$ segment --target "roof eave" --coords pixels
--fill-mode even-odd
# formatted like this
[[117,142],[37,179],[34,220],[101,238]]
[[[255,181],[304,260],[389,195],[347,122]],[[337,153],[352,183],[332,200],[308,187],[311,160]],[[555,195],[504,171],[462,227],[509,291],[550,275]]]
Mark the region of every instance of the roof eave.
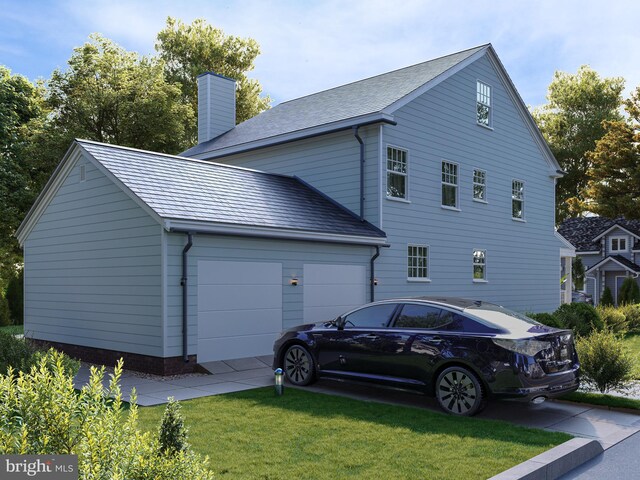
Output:
[[192,158],[207,160],[229,155],[282,144],[317,136],[350,129],[355,126],[364,126],[382,123],[396,125],[393,115],[381,112],[376,112],[369,114],[350,118],[339,121],[295,131],[228,147],[223,148],[216,150],[210,150],[192,155],[188,155],[188,150],[180,155]]
[[292,229],[248,225],[228,224],[223,223],[173,219],[164,219],[164,229],[171,232],[186,232],[217,235],[251,237],[306,241],[313,241],[325,243],[333,243],[372,246],[380,246],[387,245],[387,237],[351,235]]

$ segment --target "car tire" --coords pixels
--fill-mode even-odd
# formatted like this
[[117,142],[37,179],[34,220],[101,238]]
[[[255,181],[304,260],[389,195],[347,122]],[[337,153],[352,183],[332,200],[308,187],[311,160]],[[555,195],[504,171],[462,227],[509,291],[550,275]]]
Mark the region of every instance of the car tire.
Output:
[[316,379],[316,373],[315,362],[309,351],[301,345],[297,344],[291,346],[286,350],[283,361],[283,367],[287,380],[294,385],[301,386],[306,386],[312,384]]
[[458,366],[453,366],[443,370],[439,375],[435,384],[435,388],[436,398],[441,408],[446,412],[453,415],[466,416],[472,416],[480,412],[486,405],[485,393],[476,375],[464,367]]

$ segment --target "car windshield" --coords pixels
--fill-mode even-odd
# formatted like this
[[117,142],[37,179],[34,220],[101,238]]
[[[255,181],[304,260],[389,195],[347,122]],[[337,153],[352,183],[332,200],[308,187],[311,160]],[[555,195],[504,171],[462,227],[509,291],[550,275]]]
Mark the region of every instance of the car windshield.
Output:
[[481,303],[481,304],[466,308],[464,311],[495,326],[505,328],[509,330],[521,330],[523,326],[522,322],[531,325],[540,325],[538,322],[524,315],[507,309],[498,305],[487,303]]

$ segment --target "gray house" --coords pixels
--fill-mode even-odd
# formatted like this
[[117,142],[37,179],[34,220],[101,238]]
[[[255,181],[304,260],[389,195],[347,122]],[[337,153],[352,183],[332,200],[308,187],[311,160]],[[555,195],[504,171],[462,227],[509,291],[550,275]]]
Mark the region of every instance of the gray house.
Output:
[[235,126],[234,82],[210,72],[199,77],[199,144],[178,157],[83,141],[75,141],[17,233],[25,253],[25,328],[29,335],[88,359],[110,361],[123,355],[129,367],[162,373],[190,370],[198,362],[268,354],[278,331],[289,326],[331,318],[366,301],[397,296],[454,295],[485,299],[522,311],[550,311],[560,304],[560,258],[572,256],[573,248],[554,231],[554,190],[559,168],[492,47],[485,45],[287,102]]
[[585,278],[584,291],[593,296],[595,305],[599,303],[605,287],[609,287],[617,305],[620,286],[623,281],[630,276],[637,279],[640,275],[640,221],[621,218],[611,219],[603,217],[568,218],[560,227],[558,232],[575,246],[576,253],[582,260],[585,270]]

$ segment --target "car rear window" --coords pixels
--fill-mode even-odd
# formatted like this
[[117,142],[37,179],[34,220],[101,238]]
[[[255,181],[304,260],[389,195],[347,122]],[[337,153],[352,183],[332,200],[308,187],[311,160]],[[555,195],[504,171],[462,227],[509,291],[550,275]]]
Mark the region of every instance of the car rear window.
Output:
[[500,333],[501,329],[493,325],[475,320],[453,312],[443,311],[442,318],[448,320],[444,329],[451,331],[475,333]]
[[521,330],[524,322],[524,324],[536,325],[540,325],[538,322],[526,316],[495,304],[483,303],[482,305],[466,308],[465,311],[481,320],[485,323],[492,325],[498,328],[505,328],[509,330]]
[[434,307],[425,305],[409,304],[405,304],[402,309],[401,313],[398,317],[394,326],[397,328],[410,328],[431,329],[438,328],[447,323],[447,320],[441,318],[441,309]]

